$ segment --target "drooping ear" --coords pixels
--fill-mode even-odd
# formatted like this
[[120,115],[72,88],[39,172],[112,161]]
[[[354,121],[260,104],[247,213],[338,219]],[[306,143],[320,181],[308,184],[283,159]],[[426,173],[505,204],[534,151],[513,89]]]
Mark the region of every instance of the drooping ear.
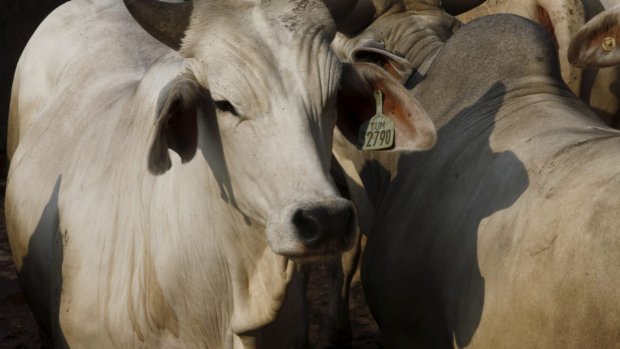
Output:
[[386,69],[396,80],[402,84],[404,84],[413,72],[413,66],[409,61],[387,50],[383,44],[375,40],[365,39],[359,42],[349,54],[350,61],[354,63],[360,63],[365,62],[378,64]]
[[568,51],[568,58],[570,63],[581,68],[592,67],[599,68],[608,67],[620,64],[620,48],[617,47],[620,43],[620,4],[599,14],[593,18],[581,28],[571,41]]
[[157,103],[155,125],[149,140],[148,163],[148,171],[155,175],[163,174],[171,168],[172,164],[168,153],[168,149],[175,151],[181,158],[183,163],[190,161],[194,156],[197,150],[198,138],[197,118],[201,110],[205,110],[206,98],[202,88],[197,81],[186,76],[179,76],[166,85],[161,91]]
[[394,146],[386,150],[425,150],[433,147],[437,137],[435,127],[426,113],[415,99],[409,94],[407,90],[383,70],[375,65],[366,63],[358,63],[354,64],[344,64],[337,104],[338,114],[337,125],[341,133],[353,144],[358,145],[358,133],[360,126],[376,114],[376,103],[374,95],[375,90],[381,90],[384,98],[382,113],[390,118],[394,123]]

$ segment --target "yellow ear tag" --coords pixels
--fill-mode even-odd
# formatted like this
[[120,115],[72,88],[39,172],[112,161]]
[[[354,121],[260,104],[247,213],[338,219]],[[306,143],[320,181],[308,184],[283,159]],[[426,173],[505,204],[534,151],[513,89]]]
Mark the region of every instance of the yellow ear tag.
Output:
[[376,114],[362,125],[359,130],[358,137],[358,150],[376,150],[388,148],[392,146],[394,141],[394,122],[387,116],[383,114],[383,95],[381,90],[376,90],[374,94],[376,101]]
[[609,51],[613,50],[616,46],[616,40],[612,37],[607,37],[603,40],[602,44],[602,48],[607,51]]

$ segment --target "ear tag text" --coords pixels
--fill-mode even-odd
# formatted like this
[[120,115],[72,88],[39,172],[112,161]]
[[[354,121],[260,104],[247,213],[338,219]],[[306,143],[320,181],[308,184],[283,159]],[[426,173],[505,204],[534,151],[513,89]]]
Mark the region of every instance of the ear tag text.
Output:
[[359,130],[358,137],[358,144],[357,148],[360,150],[376,150],[390,148],[394,142],[394,122],[387,116],[383,114],[383,95],[381,90],[376,90],[374,94],[376,101],[376,114],[362,125]]

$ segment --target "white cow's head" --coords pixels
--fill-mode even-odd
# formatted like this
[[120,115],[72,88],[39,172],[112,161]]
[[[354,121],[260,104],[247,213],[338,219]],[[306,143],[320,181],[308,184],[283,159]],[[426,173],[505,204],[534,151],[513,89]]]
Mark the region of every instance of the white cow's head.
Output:
[[361,110],[343,125],[355,133],[359,125],[374,114],[373,88],[382,88],[387,99],[392,98],[401,118],[397,124],[419,132],[396,134],[396,142],[404,147],[414,138],[420,142],[434,142],[434,128],[427,118],[411,118],[406,111],[413,102],[405,91],[381,70],[373,66],[344,67],[328,46],[336,33],[336,25],[327,7],[318,0],[219,0],[176,3],[165,3],[154,0],[125,0],[127,7],[139,24],[157,39],[179,52],[185,59],[186,73],[173,80],[161,91],[148,161],[149,172],[163,175],[171,166],[168,149],[175,151],[184,162],[191,161],[199,148],[204,152],[219,152],[225,165],[231,193],[235,193],[234,204],[245,216],[266,227],[267,240],[274,252],[302,261],[333,256],[351,247],[356,224],[353,206],[338,195],[329,173],[333,131],[337,121],[337,104],[346,102],[369,110]]

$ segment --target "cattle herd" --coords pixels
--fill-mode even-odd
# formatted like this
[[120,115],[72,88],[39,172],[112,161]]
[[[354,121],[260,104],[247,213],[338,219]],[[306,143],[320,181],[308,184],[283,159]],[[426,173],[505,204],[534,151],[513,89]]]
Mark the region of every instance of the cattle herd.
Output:
[[620,348],[620,130],[620,15],[615,0],[195,0],[72,0],[55,9],[41,24],[22,53],[14,76],[9,113],[7,154],[10,161],[5,204],[7,229],[20,286],[37,322],[44,348],[309,348],[306,296],[310,263],[325,261],[331,277],[329,307],[316,348],[351,348],[352,334],[348,306],[349,287],[360,258],[362,234],[367,238],[361,263],[361,279],[369,309],[380,327],[386,348]]

